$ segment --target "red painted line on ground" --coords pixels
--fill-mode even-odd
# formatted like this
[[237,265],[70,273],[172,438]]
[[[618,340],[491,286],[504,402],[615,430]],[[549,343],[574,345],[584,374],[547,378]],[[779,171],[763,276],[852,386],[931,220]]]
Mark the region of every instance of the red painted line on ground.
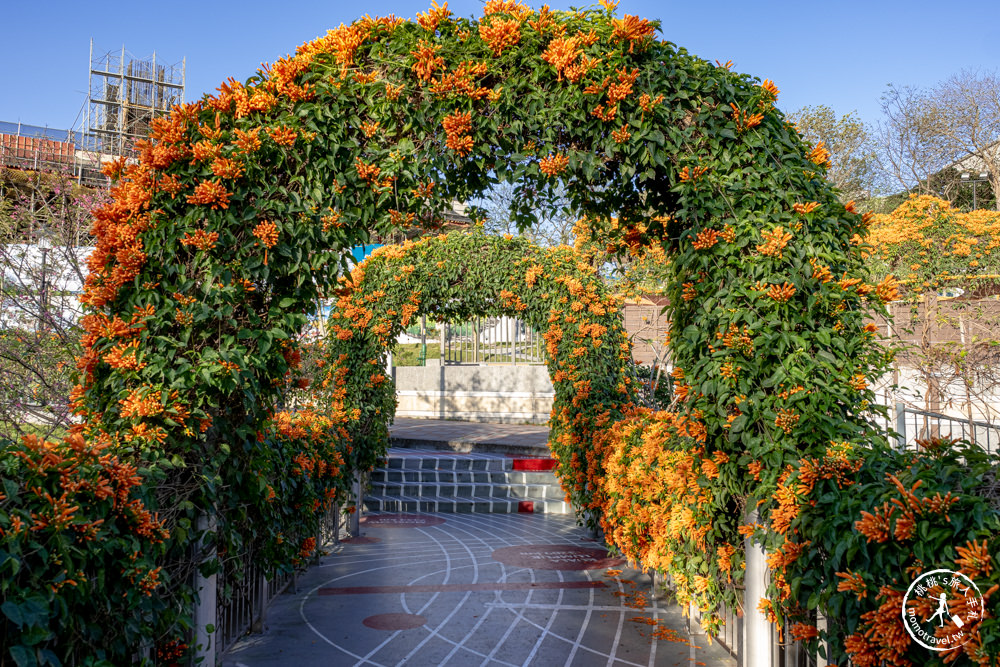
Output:
[[318,595],[392,594],[407,593],[419,593],[497,591],[558,589],[577,589],[606,588],[605,583],[600,581],[576,581],[572,582],[475,583],[459,584],[425,585],[370,586],[322,588],[318,589]]

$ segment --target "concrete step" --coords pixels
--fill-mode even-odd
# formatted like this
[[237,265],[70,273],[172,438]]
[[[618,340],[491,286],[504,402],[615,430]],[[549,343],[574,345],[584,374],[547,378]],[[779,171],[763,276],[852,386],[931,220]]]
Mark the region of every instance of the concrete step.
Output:
[[468,497],[517,499],[564,500],[564,493],[557,484],[507,484],[503,483],[461,484],[433,482],[371,482],[371,493],[375,495],[388,496],[406,496],[413,497],[438,496],[451,498],[458,497]]
[[534,513],[571,514],[572,510],[569,504],[563,501],[524,498],[526,499],[428,496],[417,497],[401,496],[387,496],[371,494],[364,498],[365,511],[396,512],[484,513]]
[[390,455],[385,466],[389,469],[412,470],[422,469],[427,470],[481,471],[497,471],[512,470],[513,460],[502,458],[449,457],[419,456],[413,455],[394,457]]
[[452,484],[474,483],[479,484],[501,484],[505,483],[522,484],[559,484],[555,474],[551,472],[483,471],[466,470],[462,471],[448,470],[380,468],[371,472],[371,483],[397,482],[425,483],[430,482]]
[[363,504],[370,511],[411,512],[472,512],[495,513],[532,512],[567,514],[572,511],[552,469],[555,463],[551,458],[517,458],[489,453],[445,454],[432,450],[407,450],[391,449],[384,465],[371,473],[369,491]]

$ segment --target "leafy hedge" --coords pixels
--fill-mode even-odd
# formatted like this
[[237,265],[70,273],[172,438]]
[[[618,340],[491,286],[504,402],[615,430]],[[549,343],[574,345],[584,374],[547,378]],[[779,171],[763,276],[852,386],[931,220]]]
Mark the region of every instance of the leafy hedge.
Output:
[[195,595],[190,580],[198,561],[192,545],[207,536],[210,557],[204,574],[222,570],[233,581],[239,581],[247,554],[272,575],[289,571],[314,553],[320,520],[332,503],[343,503],[348,496],[351,472],[344,463],[350,444],[340,422],[308,411],[278,414],[267,425],[249,456],[240,481],[218,494],[218,533],[203,536],[194,529],[196,514],[190,500],[180,495],[165,503],[161,498],[171,464],[160,461],[135,462],[135,452],[72,434],[59,443],[28,436],[19,442],[0,440],[0,629],[0,651],[19,665],[120,665],[139,660],[144,649],[154,649],[157,664],[171,664],[187,653]]
[[162,475],[122,460],[107,442],[87,442],[77,433],[56,444],[29,435],[20,442],[0,441],[0,591],[1,599],[0,638],[4,659],[11,658],[19,665],[50,664],[84,664],[104,660],[106,664],[121,664],[122,656],[131,656],[139,646],[150,645],[176,621],[176,611],[157,592],[164,578],[160,562],[169,535],[156,515],[150,512],[149,489]]
[[[819,639],[830,639],[831,659],[838,664],[846,658],[859,667],[890,665],[994,664],[1000,652],[1000,517],[1000,486],[997,475],[1000,456],[989,456],[978,446],[940,440],[921,442],[925,450],[901,452],[884,449],[858,449],[845,444],[833,446],[822,457],[806,458],[786,472],[778,489],[779,506],[771,516],[779,539],[771,540],[773,577],[767,612],[784,621],[792,637],[805,640],[815,649]],[[964,646],[935,654],[909,640],[900,617],[907,588],[922,572],[945,568],[965,575],[977,585],[985,599],[985,614],[959,628],[953,620],[936,629],[937,638],[966,632],[971,638]],[[828,620],[828,629],[819,632],[809,614],[819,609]],[[968,620],[960,598],[949,599],[950,612]],[[924,620],[935,610],[925,609],[921,615]],[[932,589],[935,598],[944,589]]]

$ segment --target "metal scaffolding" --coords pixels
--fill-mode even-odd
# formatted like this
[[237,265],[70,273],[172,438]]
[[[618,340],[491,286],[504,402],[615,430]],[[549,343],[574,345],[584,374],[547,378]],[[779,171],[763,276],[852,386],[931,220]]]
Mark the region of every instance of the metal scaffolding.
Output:
[[148,136],[150,123],[154,117],[169,112],[173,105],[184,103],[185,60],[174,64],[158,62],[155,53],[148,59],[135,58],[122,47],[120,51],[110,51],[99,55],[95,54],[91,39],[88,99],[84,149],[105,156],[135,156],[134,142]]

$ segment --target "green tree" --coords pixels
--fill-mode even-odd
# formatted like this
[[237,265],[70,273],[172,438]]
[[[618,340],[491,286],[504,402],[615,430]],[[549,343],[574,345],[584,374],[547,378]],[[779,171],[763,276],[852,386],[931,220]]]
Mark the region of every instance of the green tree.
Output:
[[854,111],[839,117],[833,109],[824,105],[804,107],[789,114],[789,119],[804,138],[814,145],[822,141],[831,154],[831,165],[826,177],[840,190],[840,196],[843,201],[855,200],[860,202],[870,198],[875,186],[877,164],[874,145],[870,131]]
[[83,284],[89,240],[90,210],[107,199],[105,193],[76,186],[70,174],[0,169],[0,346],[0,434],[14,438],[31,432],[50,438],[70,425],[67,396],[72,385],[71,378],[75,357],[80,353],[79,304],[73,291]]
[[998,206],[993,194],[1000,186],[1000,77],[994,72],[963,71],[929,88],[889,85],[881,100],[883,119],[877,123],[875,133],[878,161],[884,185],[902,187],[911,192],[945,197],[955,205],[972,208],[972,186],[960,176],[968,172],[976,179],[981,172],[989,182],[978,184],[975,203],[978,208]]

